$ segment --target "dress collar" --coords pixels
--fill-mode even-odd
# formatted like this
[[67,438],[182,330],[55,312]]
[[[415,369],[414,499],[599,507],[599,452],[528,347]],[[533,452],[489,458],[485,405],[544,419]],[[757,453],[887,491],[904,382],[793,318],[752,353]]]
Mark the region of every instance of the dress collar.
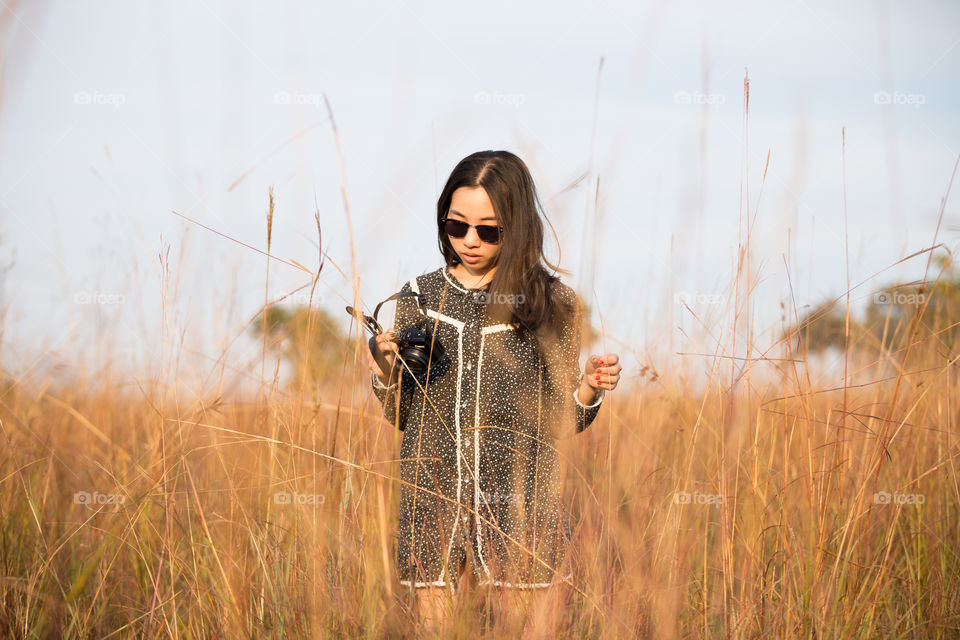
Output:
[[486,288],[467,288],[454,276],[449,271],[449,267],[445,265],[442,269],[443,277],[457,290],[463,293],[470,293],[480,291],[486,291]]

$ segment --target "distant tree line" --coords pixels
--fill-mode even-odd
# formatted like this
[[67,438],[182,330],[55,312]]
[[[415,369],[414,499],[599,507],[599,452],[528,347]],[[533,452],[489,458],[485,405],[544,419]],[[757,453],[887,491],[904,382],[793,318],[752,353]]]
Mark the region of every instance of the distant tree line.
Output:
[[947,357],[956,352],[960,319],[960,274],[947,255],[938,255],[932,260],[930,281],[888,285],[870,295],[866,309],[858,318],[851,308],[848,329],[845,296],[819,304],[784,331],[781,338],[792,341],[792,348],[795,353],[815,353],[833,349],[842,351],[846,348],[861,355],[876,356],[887,354],[896,359],[903,359],[908,341],[934,348],[937,355]]

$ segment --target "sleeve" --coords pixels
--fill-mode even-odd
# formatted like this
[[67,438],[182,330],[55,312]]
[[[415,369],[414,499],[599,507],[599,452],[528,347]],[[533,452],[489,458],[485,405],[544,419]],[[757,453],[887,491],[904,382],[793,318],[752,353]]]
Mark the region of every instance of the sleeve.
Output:
[[[398,381],[388,386],[382,384],[375,374],[371,371],[370,376],[373,392],[381,405],[384,417],[402,431],[404,430],[414,390],[416,386],[415,382],[407,372],[403,371],[398,375]],[[397,299],[393,326],[399,336],[406,328],[416,324],[421,318],[415,298],[411,296]],[[408,281],[402,288],[400,292],[409,292],[413,290]]]
[[579,401],[578,390],[581,380],[580,358],[581,344],[581,322],[582,314],[576,294],[569,286],[560,285],[561,295],[571,302],[575,310],[574,316],[565,319],[559,337],[559,344],[565,383],[563,389],[565,405],[572,397],[575,419],[576,433],[582,432],[593,422],[599,411],[605,392],[600,390],[594,403],[586,406]]

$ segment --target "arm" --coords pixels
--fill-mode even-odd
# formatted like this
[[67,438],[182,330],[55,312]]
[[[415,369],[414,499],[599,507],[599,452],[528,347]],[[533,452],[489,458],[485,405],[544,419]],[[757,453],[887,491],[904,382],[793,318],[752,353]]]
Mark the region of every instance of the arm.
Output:
[[580,374],[579,358],[581,349],[581,310],[575,294],[571,288],[560,284],[560,294],[574,305],[575,313],[563,323],[559,338],[559,346],[561,351],[565,382],[564,391],[565,399],[572,397],[574,401],[576,433],[584,431],[594,420],[598,412],[604,396],[604,390],[591,386],[587,378]]
[[[402,370],[402,365],[398,362],[395,368],[395,374],[392,380],[382,382],[372,370],[370,373],[371,383],[374,394],[380,403],[385,417],[402,431],[404,429],[414,389],[416,386],[409,374]],[[405,297],[397,300],[393,326],[398,334],[407,328],[417,323],[421,317],[413,297]],[[412,291],[408,281],[402,288],[402,292]]]

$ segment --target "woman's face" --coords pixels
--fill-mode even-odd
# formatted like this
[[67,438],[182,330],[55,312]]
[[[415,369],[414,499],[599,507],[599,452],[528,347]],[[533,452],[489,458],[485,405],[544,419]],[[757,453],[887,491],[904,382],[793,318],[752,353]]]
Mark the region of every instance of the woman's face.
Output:
[[459,187],[453,192],[450,207],[447,213],[448,218],[465,222],[471,226],[464,237],[458,238],[447,236],[450,243],[458,255],[464,268],[469,272],[475,274],[482,274],[489,270],[500,249],[500,244],[485,243],[480,239],[474,226],[479,225],[490,225],[494,226],[498,224],[492,203],[483,187]]

